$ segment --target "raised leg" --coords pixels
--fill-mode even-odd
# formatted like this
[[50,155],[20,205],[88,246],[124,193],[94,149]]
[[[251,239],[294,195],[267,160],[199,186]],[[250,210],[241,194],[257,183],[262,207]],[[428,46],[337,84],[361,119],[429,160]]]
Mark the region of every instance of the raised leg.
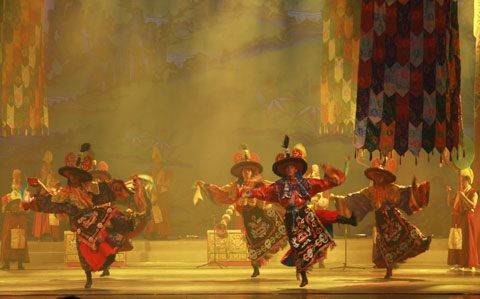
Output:
[[336,217],[336,221],[337,223],[346,224],[354,226],[357,226],[357,222],[355,217],[352,212],[352,214],[349,218],[339,215]]

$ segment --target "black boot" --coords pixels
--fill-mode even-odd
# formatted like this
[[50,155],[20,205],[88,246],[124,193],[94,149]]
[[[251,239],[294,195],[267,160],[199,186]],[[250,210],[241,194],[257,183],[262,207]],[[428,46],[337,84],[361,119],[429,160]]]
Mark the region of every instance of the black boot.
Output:
[[23,266],[22,261],[18,261],[18,270],[25,270],[25,268]]
[[253,278],[259,276],[260,274],[259,270],[260,266],[258,265],[257,265],[252,264],[252,266],[254,270],[251,276]]
[[4,264],[1,269],[4,270],[10,270],[10,266],[9,261],[4,261]]
[[357,226],[357,222],[356,217],[352,214],[350,218],[346,218],[345,216],[338,215],[336,218],[336,223],[347,224],[354,226]]
[[105,268],[100,276],[101,277],[109,276],[110,275],[109,268],[106,268],[106,270]]
[[307,285],[308,283],[307,275],[305,271],[300,271],[300,272],[302,279],[300,286],[301,287],[303,287]]
[[386,274],[384,278],[387,279],[389,279],[392,275],[392,269],[387,267],[386,272]]
[[85,271],[86,276],[87,280],[85,285],[84,288],[89,289],[87,288],[91,288],[92,284],[92,276],[91,271]]

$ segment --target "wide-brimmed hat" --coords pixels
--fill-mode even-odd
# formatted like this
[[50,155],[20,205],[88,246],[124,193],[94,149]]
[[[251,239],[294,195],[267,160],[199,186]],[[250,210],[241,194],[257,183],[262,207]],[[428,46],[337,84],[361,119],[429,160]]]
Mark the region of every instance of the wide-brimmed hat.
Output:
[[287,166],[292,165],[296,167],[298,171],[303,175],[307,171],[308,165],[306,161],[306,151],[299,146],[294,148],[291,155],[288,148],[289,138],[288,136],[285,136],[283,146],[285,149],[285,153],[279,153],[276,157],[275,162],[272,167],[272,171],[276,174],[281,177],[285,176]]
[[109,168],[108,164],[104,161],[100,161],[97,166],[94,170],[90,171],[90,173],[94,179],[98,179],[97,178],[103,181],[107,181],[112,179],[112,175],[108,172]]
[[59,174],[63,176],[68,178],[73,173],[79,176],[81,182],[92,181],[92,176],[89,172],[93,167],[93,158],[84,153],[90,150],[90,143],[86,143],[81,145],[81,151],[77,155],[72,152],[68,153],[65,158],[65,166],[61,167],[58,171]]
[[383,177],[383,182],[381,183],[388,184],[393,182],[396,180],[396,176],[391,172],[385,169],[384,169],[382,165],[377,166],[379,167],[372,167],[365,170],[365,176],[376,183],[378,183],[378,176]]
[[234,164],[231,169],[231,173],[233,176],[240,177],[241,173],[244,168],[252,168],[255,175],[256,174],[260,174],[263,170],[263,166],[259,162],[259,156],[255,153],[250,153],[250,151],[246,145],[242,145],[243,152],[236,152],[234,155]]

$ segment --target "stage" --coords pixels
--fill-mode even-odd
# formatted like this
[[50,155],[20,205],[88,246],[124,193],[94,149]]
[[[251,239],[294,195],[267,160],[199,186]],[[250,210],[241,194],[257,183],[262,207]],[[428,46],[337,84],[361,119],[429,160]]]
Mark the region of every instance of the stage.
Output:
[[299,282],[295,278],[295,271],[280,264],[281,253],[276,255],[269,265],[261,268],[261,275],[256,278],[249,278],[252,270],[249,266],[200,266],[206,262],[206,239],[189,240],[185,239],[162,241],[153,241],[139,240],[134,241],[135,249],[127,255],[127,267],[112,268],[110,277],[101,278],[99,273],[94,274],[92,289],[84,289],[84,273],[80,268],[66,267],[62,264],[63,254],[63,243],[29,242],[31,263],[25,265],[26,270],[19,272],[14,264],[11,271],[1,271],[0,296],[32,296],[59,297],[73,295],[81,297],[98,298],[110,297],[121,298],[128,296],[139,298],[163,295],[170,297],[199,297],[222,296],[255,298],[275,295],[280,298],[294,295],[303,297],[307,295],[317,298],[356,298],[360,297],[389,298],[403,298],[407,295],[417,295],[423,298],[456,298],[465,294],[479,294],[480,273],[451,272],[446,264],[446,239],[434,239],[430,251],[410,260],[394,272],[393,278],[388,280],[384,279],[384,270],[372,268],[370,260],[371,240],[367,238],[348,240],[348,265],[365,269],[331,269],[343,266],[344,258],[344,239],[337,239],[338,246],[330,253],[323,270],[316,265],[309,276],[309,284],[303,288],[298,288]]

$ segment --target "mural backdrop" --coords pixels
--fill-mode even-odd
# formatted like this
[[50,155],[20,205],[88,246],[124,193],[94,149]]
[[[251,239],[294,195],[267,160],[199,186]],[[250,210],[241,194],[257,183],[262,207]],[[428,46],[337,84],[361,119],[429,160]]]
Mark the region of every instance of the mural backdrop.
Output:
[[[198,179],[221,185],[231,181],[229,171],[233,163],[233,155],[244,142],[259,155],[266,179],[275,180],[271,167],[285,134],[289,134],[292,144],[301,142],[307,147],[309,163],[330,163],[342,169],[348,155],[353,162],[345,185],[332,191],[336,193],[347,193],[368,185],[368,181],[362,173],[370,162],[368,155],[354,157],[353,130],[358,60],[360,10],[356,1],[280,0],[207,0],[143,1],[137,0],[45,0],[43,10],[44,62],[48,115],[43,136],[7,136],[0,139],[0,192],[9,192],[12,170],[18,167],[30,176],[40,170],[43,154],[50,149],[53,154],[53,168],[61,167],[66,153],[79,150],[82,142],[91,142],[96,160],[106,160],[114,177],[126,179],[131,175],[155,170],[152,155],[155,147],[160,150],[163,167],[172,173],[169,194],[173,234],[203,234],[211,225],[213,215],[220,216],[224,209],[209,202],[192,203],[193,183]],[[427,233],[447,234],[449,213],[443,188],[446,182],[456,186],[456,174],[446,166],[440,168],[437,158],[430,162],[420,159],[416,167],[412,157],[405,156],[396,176],[400,184],[410,184],[414,168],[418,180],[432,180],[432,197],[430,206],[416,216],[415,222]],[[462,66],[462,98],[465,132],[472,134],[473,116],[465,105],[473,105],[474,38],[472,32],[473,2],[459,2],[460,27],[462,62],[471,65]],[[363,222],[354,232],[371,233],[371,219]],[[6,119],[2,105],[2,123]]]

